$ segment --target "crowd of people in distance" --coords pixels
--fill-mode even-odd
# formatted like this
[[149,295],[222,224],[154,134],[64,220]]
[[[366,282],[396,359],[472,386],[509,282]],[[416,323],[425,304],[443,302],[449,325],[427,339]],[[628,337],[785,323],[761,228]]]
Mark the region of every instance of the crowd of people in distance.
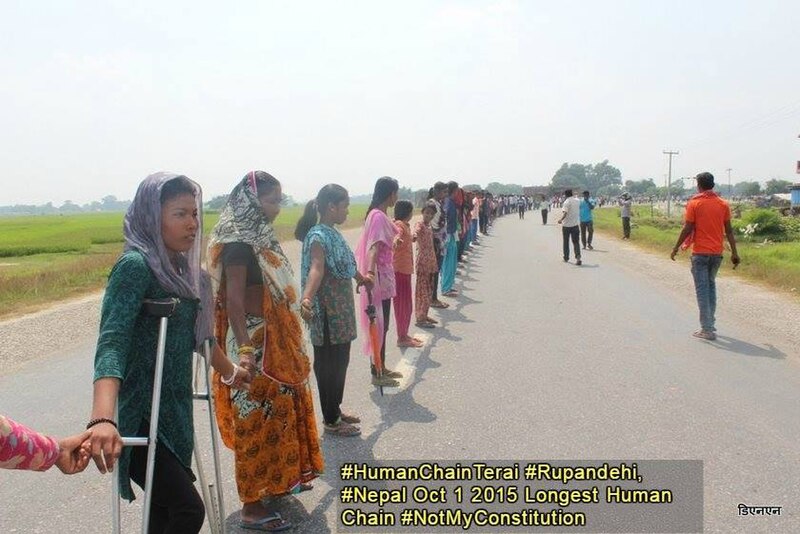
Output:
[[[190,463],[194,445],[192,365],[194,352],[209,344],[217,422],[222,440],[233,452],[242,528],[277,532],[293,525],[265,504],[265,499],[309,490],[325,468],[310,382],[312,368],[316,378],[324,433],[337,437],[358,437],[360,416],[341,410],[352,344],[361,328],[363,354],[371,357],[371,385],[398,388],[402,374],[386,365],[387,338],[393,309],[399,348],[422,348],[424,341],[410,332],[412,317],[416,328],[434,329],[440,326],[429,309],[450,307],[443,299],[459,297],[456,285],[457,268],[498,217],[538,209],[545,225],[551,209],[560,208],[564,262],[569,262],[571,250],[580,266],[582,250],[593,250],[593,210],[604,203],[583,190],[580,201],[569,188],[558,196],[493,195],[483,190],[466,191],[456,181],[434,183],[421,207],[398,197],[399,183],[391,177],[378,178],[355,251],[337,228],[349,217],[349,192],[338,184],[326,184],[306,206],[294,232],[302,247],[298,278],[272,226],[284,200],[282,183],[264,171],[251,171],[236,183],[208,240],[203,270],[202,195],[200,186],[185,176],[156,172],[142,181],[124,219],[124,250],[111,271],[103,300],[95,359],[92,409],[85,432],[60,440],[47,437],[0,415],[0,464],[1,468],[44,470],[55,464],[64,473],[82,472],[92,459],[101,473],[119,471],[121,496],[133,501],[132,482],[144,489],[147,454],[144,447],[123,447],[122,436],[148,436],[159,319],[142,313],[144,299],[178,298],[167,333],[150,520],[150,532],[199,532],[205,519],[204,504],[196,489]],[[716,273],[722,261],[722,234],[729,238],[734,266],[739,264],[728,205],[713,192],[713,176],[706,172],[697,176],[699,193],[687,205],[684,228],[672,253],[693,246],[692,264],[702,327],[694,336],[711,341],[715,336]],[[619,197],[624,239],[630,238],[631,196]]]

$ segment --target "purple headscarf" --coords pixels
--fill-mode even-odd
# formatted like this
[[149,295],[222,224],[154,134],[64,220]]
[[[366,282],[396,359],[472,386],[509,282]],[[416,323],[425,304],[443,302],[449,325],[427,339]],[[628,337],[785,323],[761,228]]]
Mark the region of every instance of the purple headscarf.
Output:
[[[213,313],[211,288],[208,274],[201,269],[202,231],[202,191],[199,185],[182,175],[164,172],[159,172],[149,176],[142,181],[124,219],[123,233],[125,241],[125,250],[137,250],[142,254],[161,287],[168,293],[184,298],[199,300],[200,304],[195,325],[195,341],[198,349],[206,339],[213,337]],[[161,233],[161,190],[165,183],[176,178],[184,178],[194,186],[199,226],[194,243],[189,251],[179,254],[179,269],[175,267],[165,246]]]

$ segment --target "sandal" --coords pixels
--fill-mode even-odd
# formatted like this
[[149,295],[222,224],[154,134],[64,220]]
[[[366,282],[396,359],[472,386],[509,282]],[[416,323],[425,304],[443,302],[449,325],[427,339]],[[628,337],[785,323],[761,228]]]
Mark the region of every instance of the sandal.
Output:
[[419,321],[414,324],[418,327],[421,328],[431,329],[435,328],[434,324],[426,321]]
[[426,317],[424,320],[429,323],[435,325],[439,323],[438,321],[430,317]]
[[435,308],[444,309],[449,308],[449,304],[442,302],[437,300],[431,303],[431,307]]
[[695,332],[692,334],[694,337],[702,339],[711,341],[716,340],[716,334],[711,331],[702,330]]
[[456,297],[460,294],[455,290],[451,290],[442,294],[444,295],[442,296],[451,297]]
[[361,430],[357,427],[348,423],[340,422],[335,425],[331,425],[325,424],[324,429],[325,433],[327,433],[338,436],[343,437],[353,437],[357,436],[361,434]]
[[[278,532],[287,530],[293,527],[292,523],[283,519],[278,512],[267,516],[255,521],[249,522],[239,521],[239,527],[243,529],[267,532]],[[277,522],[277,526],[269,526],[268,524]]]
[[340,420],[346,423],[351,424],[356,424],[361,423],[361,419],[357,416],[349,414],[345,414],[346,413],[340,413]]
[[424,344],[423,342],[414,338],[404,341],[398,341],[397,346],[403,348],[421,348]]

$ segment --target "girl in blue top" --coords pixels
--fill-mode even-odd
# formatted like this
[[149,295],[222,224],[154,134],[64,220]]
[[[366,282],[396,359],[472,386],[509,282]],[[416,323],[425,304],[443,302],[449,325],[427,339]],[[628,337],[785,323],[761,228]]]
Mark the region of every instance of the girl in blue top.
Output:
[[326,433],[349,437],[360,435],[360,418],[342,412],[340,406],[342,402],[351,344],[357,336],[352,282],[354,278],[358,285],[370,285],[368,279],[358,272],[353,252],[335,225],[344,223],[348,215],[349,197],[345,188],[335,184],[329,184],[322,188],[316,198],[307,204],[303,217],[298,222],[295,237],[303,242],[301,265],[301,285],[302,289],[301,314],[309,324],[314,352],[314,370],[318,386]]

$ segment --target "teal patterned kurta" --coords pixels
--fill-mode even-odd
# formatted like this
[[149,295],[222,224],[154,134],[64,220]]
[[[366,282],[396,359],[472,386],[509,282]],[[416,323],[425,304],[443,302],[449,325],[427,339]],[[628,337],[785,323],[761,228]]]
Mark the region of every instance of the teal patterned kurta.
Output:
[[329,329],[329,341],[331,345],[348,343],[357,338],[352,280],[356,273],[356,264],[354,256],[343,236],[335,228],[319,223],[311,228],[304,240],[301,259],[301,286],[304,292],[311,266],[311,246],[315,243],[319,243],[325,253],[325,273],[313,301],[314,317],[308,322],[312,344],[316,346],[324,346],[324,330],[326,321]]
[[[122,436],[136,436],[143,421],[149,422],[158,334],[159,319],[140,313],[143,299],[148,298],[158,299],[172,297],[159,284],[139,251],[128,251],[121,256],[111,271],[103,302],[95,363],[95,380],[105,377],[120,378],[121,383],[118,401],[119,409],[119,431]],[[181,299],[173,316],[169,319],[164,366],[158,436],[159,442],[165,446],[190,470],[193,445],[192,366],[195,321],[198,305],[197,300]],[[122,496],[130,501],[134,498],[129,475],[131,447],[124,447],[119,463]]]

